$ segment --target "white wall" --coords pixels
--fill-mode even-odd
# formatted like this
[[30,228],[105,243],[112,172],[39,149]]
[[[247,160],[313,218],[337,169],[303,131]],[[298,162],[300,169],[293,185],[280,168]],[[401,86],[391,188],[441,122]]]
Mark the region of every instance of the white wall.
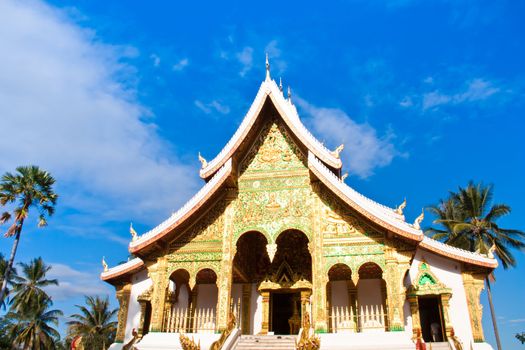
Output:
[[[173,306],[172,309],[175,310],[180,309],[185,310],[188,308],[189,304],[189,298],[190,292],[187,284],[184,284],[180,286],[180,291],[178,296],[177,301]],[[173,281],[170,281],[170,289],[171,291],[175,291],[177,286],[176,285]],[[172,287],[173,285],[173,289],[171,289]],[[199,292],[200,294],[200,290],[199,288]]]
[[346,281],[330,281],[331,295],[331,303],[332,307],[349,307],[348,289]]
[[419,264],[424,259],[428,264],[433,274],[447,287],[452,289],[452,296],[450,300],[449,315],[450,321],[456,334],[465,345],[470,344],[473,340],[467,301],[461,274],[461,263],[448,259],[420,249],[418,249],[409,272],[410,280],[414,281],[417,277],[419,270]]
[[128,309],[125,337],[124,343],[131,339],[132,335],[132,328],[138,329],[140,321],[141,312],[140,305],[137,300],[138,296],[147,290],[152,284],[150,277],[148,279],[147,270],[143,270],[138,272],[132,276],[132,285]]
[[257,289],[257,284],[255,283],[252,285],[251,304],[250,310],[251,314],[251,325],[250,334],[257,334],[261,332],[262,328],[262,297]]
[[381,285],[382,279],[361,279],[358,283],[357,289],[358,299],[358,307],[373,306],[381,306],[382,304]]
[[199,284],[196,309],[209,309],[213,310],[214,315],[215,314],[218,298],[218,289],[216,284]]

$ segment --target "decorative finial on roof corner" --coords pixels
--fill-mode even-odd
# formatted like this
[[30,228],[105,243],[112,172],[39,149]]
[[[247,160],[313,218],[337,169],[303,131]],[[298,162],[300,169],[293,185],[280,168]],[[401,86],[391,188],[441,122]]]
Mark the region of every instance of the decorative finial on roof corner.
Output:
[[107,272],[108,270],[109,269],[107,264],[105,260],[105,258],[103,255],[102,260],[103,272]]
[[339,145],[333,152],[330,153],[335,157],[335,158],[340,159],[340,153],[342,152],[344,148],[344,144]]
[[403,210],[405,209],[407,204],[406,197],[405,197],[403,202],[395,209],[395,213],[401,215],[403,215]]
[[281,92],[282,94],[283,90],[282,79],[280,76],[279,81],[279,89]]
[[420,225],[424,218],[424,208],[423,208],[421,213],[415,220],[413,224],[413,227],[418,230],[421,228]]
[[138,234],[134,229],[132,225],[132,223],[130,223],[130,233],[132,237],[132,241],[136,241],[134,240],[138,239]]
[[270,65],[269,60],[268,53],[266,53],[266,80],[270,80],[271,79],[270,76]]
[[287,93],[287,97],[289,102],[291,103],[291,88],[292,87],[288,86]]
[[199,151],[198,156],[198,158],[201,163],[201,167],[202,169],[206,168],[207,164],[208,164],[206,160],[200,153]]
[[346,172],[346,173],[342,175],[341,180],[344,182],[347,177],[349,176],[348,172]]
[[495,258],[494,253],[496,249],[496,246],[494,242],[493,244],[490,248],[487,254],[487,257],[493,259]]

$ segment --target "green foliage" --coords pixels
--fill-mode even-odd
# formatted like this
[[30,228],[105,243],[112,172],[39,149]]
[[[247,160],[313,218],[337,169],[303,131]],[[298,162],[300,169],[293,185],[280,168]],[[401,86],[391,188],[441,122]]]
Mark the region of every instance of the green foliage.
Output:
[[514,336],[522,343],[520,344],[525,344],[525,332],[521,332],[523,333],[518,333]]
[[13,276],[13,288],[14,296],[12,300],[12,308],[15,310],[21,310],[25,307],[30,306],[34,300],[44,300],[48,297],[43,288],[50,285],[58,285],[58,281],[55,279],[46,279],[46,274],[51,268],[51,266],[45,264],[41,257],[32,260],[29,264],[24,263],[20,263],[22,275]]
[[103,298],[99,297],[86,296],[85,301],[86,305],[76,305],[80,312],[69,316],[72,320],[66,323],[69,325],[69,337],[81,335],[86,349],[101,350],[105,350],[114,340],[117,326],[117,322],[114,319],[118,311],[117,309],[110,310],[109,301],[107,297]]
[[516,261],[510,249],[523,249],[525,245],[525,233],[519,230],[502,228],[495,222],[500,218],[511,213],[511,208],[506,204],[492,204],[493,192],[493,186],[486,186],[481,183],[477,184],[470,182],[466,188],[459,187],[457,192],[450,192],[448,198],[429,208],[436,218],[433,223],[439,226],[427,229],[426,233],[443,242],[460,248],[489,255],[492,248],[505,269],[516,265]]

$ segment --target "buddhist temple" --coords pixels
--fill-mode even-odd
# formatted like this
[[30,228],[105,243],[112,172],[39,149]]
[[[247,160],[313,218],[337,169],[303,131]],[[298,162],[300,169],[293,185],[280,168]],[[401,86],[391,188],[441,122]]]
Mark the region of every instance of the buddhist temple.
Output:
[[182,338],[207,350],[214,341],[213,349],[250,349],[249,340],[264,344],[265,339],[286,342],[294,349],[300,334],[318,340],[321,349],[417,349],[420,343],[434,344],[433,349],[493,349],[484,340],[480,294],[484,287],[484,280],[498,265],[493,256],[469,252],[446,245],[424,235],[420,226],[424,214],[416,218],[404,217],[405,201],[395,207],[385,206],[357,192],[345,182],[340,155],[344,145],[330,151],[305,128],[289,94],[271,78],[268,61],[266,75],[251,106],[234,135],[213,159],[207,161],[200,153],[202,187],[186,204],[150,231],[140,234],[133,229],[129,249],[134,258],[123,264],[109,268],[105,266],[100,278],[115,287],[119,303],[117,341],[109,349],[181,349]]

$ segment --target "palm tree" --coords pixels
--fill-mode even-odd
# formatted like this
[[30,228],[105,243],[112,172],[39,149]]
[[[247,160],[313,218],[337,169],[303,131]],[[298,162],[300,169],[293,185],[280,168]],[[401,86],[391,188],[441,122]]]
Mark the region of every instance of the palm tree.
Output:
[[[0,253],[0,285],[3,280],[5,272],[7,265],[7,261],[4,257],[2,253]],[[7,285],[11,285],[14,277],[17,273],[15,268],[13,268],[10,275],[10,279],[7,281]],[[3,308],[5,311],[6,305],[6,304],[4,300],[3,299],[0,303],[0,308]],[[6,295],[4,296],[8,297],[10,291],[6,287]]]
[[26,307],[31,307],[33,301],[48,297],[43,288],[52,285],[58,285],[58,281],[55,279],[46,279],[46,274],[51,268],[51,266],[45,264],[41,257],[32,260],[29,264],[23,263],[18,263],[21,267],[21,275],[14,276],[12,285],[13,287],[14,296],[12,300],[12,306],[14,310],[20,310]]
[[13,344],[25,350],[34,350],[55,349],[57,343],[60,338],[60,334],[53,326],[58,326],[58,318],[64,314],[58,310],[49,310],[52,304],[51,299],[44,295],[40,295],[37,300],[33,300],[31,308],[25,308],[16,312],[11,311],[5,316],[9,321],[8,329],[12,337]]
[[14,208],[11,213],[5,212],[0,215],[0,224],[7,223],[12,217],[14,221],[5,234],[6,237],[15,237],[13,244],[11,254],[5,272],[0,291],[0,304],[4,299],[7,285],[13,264],[25,219],[27,219],[30,208],[36,208],[39,212],[39,219],[38,226],[42,227],[47,225],[46,217],[50,216],[54,213],[54,209],[58,196],[54,193],[53,188],[55,180],[48,172],[42,170],[37,166],[23,166],[17,168],[15,174],[7,172],[2,176],[0,184],[0,205],[14,204]]
[[[466,188],[459,188],[457,193],[451,191],[447,200],[441,200],[438,205],[430,207],[430,211],[437,217],[433,224],[441,225],[441,228],[427,228],[426,233],[443,242],[464,249],[490,255],[494,253],[505,269],[516,266],[516,261],[510,249],[523,249],[525,245],[525,233],[515,229],[503,229],[495,222],[502,217],[511,213],[511,207],[505,204],[492,204],[493,192],[493,186],[486,186],[481,183],[475,184],[471,181]],[[498,349],[501,347],[492,298],[491,287],[488,275],[486,279],[487,291]]]
[[109,301],[107,297],[103,298],[99,297],[85,296],[86,306],[76,305],[81,313],[70,315],[71,321],[67,322],[69,329],[69,334],[73,336],[82,336],[85,347],[90,349],[105,350],[107,345],[111,344],[114,340],[117,326],[117,322],[113,320],[118,311],[117,309],[110,310]]

